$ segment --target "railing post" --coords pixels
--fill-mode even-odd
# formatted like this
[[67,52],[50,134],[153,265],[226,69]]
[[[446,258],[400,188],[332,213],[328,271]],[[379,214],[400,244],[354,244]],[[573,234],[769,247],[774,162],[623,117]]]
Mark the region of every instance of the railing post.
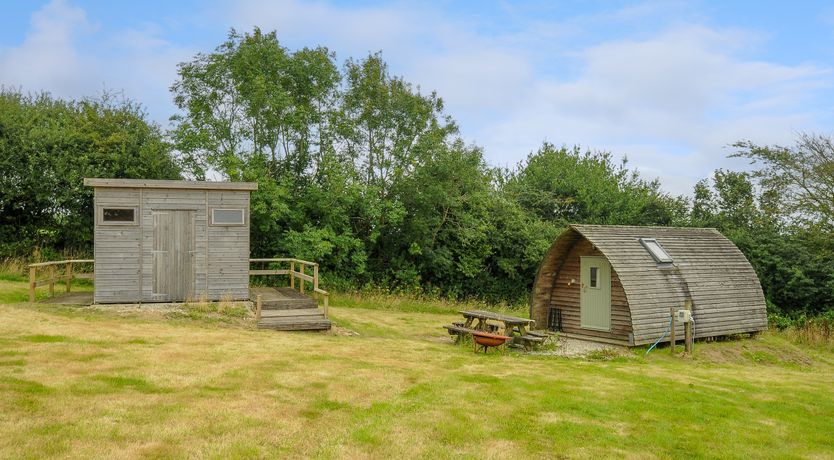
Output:
[[290,286],[293,290],[295,287],[295,278],[294,274],[295,270],[295,262],[293,261],[294,262],[290,262],[290,274],[289,272],[290,278]]
[[49,285],[48,283],[50,297],[54,296],[55,273],[55,265],[53,264],[54,265],[49,265]]
[[324,298],[324,309],[323,307],[324,312],[324,316],[327,320],[328,316],[329,304],[329,294],[323,296]]
[[71,261],[67,263],[66,270],[66,281],[65,279],[66,284],[65,289],[66,293],[70,293],[71,292],[71,288],[73,273],[73,264]]
[[316,265],[313,265],[313,295],[314,299],[318,300],[318,292],[317,292],[319,288],[318,279],[318,264],[314,264]]
[[29,266],[29,302],[34,304],[35,300],[36,276],[37,267]]
[[[300,293],[304,295],[305,289],[305,279],[302,277],[300,277]],[[305,270],[305,264],[301,263],[300,264],[300,272],[302,275],[306,275]]]
[[256,297],[256,314],[255,316],[256,322],[259,322],[261,318],[262,304],[262,296],[263,295],[259,294]]

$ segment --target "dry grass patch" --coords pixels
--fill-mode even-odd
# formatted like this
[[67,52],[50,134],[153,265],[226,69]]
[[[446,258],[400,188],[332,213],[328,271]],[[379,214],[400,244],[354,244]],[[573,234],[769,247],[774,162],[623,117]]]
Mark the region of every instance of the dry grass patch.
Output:
[[[336,302],[330,313],[337,324],[359,335],[274,332],[198,317],[122,316],[99,310],[17,305],[0,307],[0,364],[0,399],[0,457],[106,457],[110,458],[189,457],[249,458],[256,457],[380,458],[521,457],[708,457],[727,451],[743,457],[815,456],[830,453],[830,421],[834,414],[834,368],[823,354],[810,356],[811,366],[780,359],[778,363],[757,363],[744,355],[755,342],[698,344],[693,359],[671,358],[661,350],[646,357],[592,361],[510,353],[474,354],[469,347],[452,345],[442,326],[457,316],[456,312],[409,312],[341,306]],[[769,338],[760,343],[789,353],[778,340]],[[732,347],[732,361],[715,350]]]

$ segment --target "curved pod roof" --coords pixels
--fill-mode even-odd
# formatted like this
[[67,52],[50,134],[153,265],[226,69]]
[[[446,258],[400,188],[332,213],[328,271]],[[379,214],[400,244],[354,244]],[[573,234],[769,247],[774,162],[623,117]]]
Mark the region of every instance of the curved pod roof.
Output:
[[[591,242],[608,259],[621,282],[627,298],[631,315],[634,345],[654,342],[661,336],[668,326],[670,307],[682,306],[687,297],[693,302],[694,334],[697,338],[766,330],[767,324],[764,295],[755,271],[740,250],[716,229],[626,226],[572,225],[554,243],[545,256],[535,280],[531,298],[531,317],[543,323],[555,280],[568,253],[575,243],[584,238]],[[639,239],[654,238],[674,261],[670,264],[658,263]]]

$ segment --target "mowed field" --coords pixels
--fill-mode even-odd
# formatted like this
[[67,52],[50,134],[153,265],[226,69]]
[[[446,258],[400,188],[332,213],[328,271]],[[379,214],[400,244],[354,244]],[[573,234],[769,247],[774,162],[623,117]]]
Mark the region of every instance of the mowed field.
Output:
[[0,280],[0,458],[166,458],[199,457],[227,458],[302,457],[335,458],[834,458],[834,353],[828,349],[799,347],[777,334],[729,342],[697,344],[694,358],[673,358],[662,348],[643,358],[641,349],[616,358],[604,354],[572,359],[514,353],[474,354],[470,347],[452,345],[441,325],[457,318],[452,308],[411,303],[390,306],[377,299],[335,298],[331,316],[340,328],[335,333],[287,333],[256,330],[233,307],[221,312],[199,309],[185,313],[118,313],[89,309],[17,303],[26,283]]

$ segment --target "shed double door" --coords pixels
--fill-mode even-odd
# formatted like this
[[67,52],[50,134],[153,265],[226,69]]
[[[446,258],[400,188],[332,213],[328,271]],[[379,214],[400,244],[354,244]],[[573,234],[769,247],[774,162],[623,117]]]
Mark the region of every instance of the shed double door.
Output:
[[192,299],[195,291],[195,210],[153,210],[153,295],[156,300],[171,301],[184,301]]
[[583,328],[604,331],[609,331],[611,326],[611,266],[606,258],[595,256],[582,256],[580,262],[580,287],[580,326]]

